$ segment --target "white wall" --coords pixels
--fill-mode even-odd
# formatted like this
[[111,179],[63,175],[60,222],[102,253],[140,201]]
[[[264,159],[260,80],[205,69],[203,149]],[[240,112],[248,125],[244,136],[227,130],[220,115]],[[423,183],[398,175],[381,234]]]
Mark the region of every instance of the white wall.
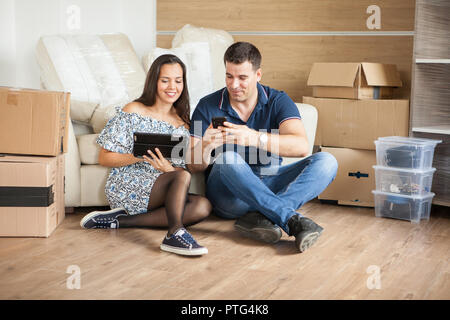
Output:
[[95,34],[117,32],[126,33],[140,58],[153,48],[156,44],[156,0],[0,0],[0,86],[10,86],[32,88],[40,88],[39,69],[35,57],[35,47],[40,36],[63,33],[78,33]]
[[3,85],[7,83],[16,83],[16,61],[15,28],[15,15],[13,14],[14,10],[14,0],[0,0],[0,85]]

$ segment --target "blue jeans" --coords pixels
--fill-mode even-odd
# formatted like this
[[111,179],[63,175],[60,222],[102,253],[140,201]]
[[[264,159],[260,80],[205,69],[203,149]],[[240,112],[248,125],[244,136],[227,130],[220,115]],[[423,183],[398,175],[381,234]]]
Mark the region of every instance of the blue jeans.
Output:
[[258,211],[289,234],[288,221],[302,205],[318,196],[335,178],[337,170],[337,160],[328,152],[319,152],[297,162],[284,166],[276,166],[263,170],[258,167],[248,165],[237,152],[227,151],[218,156],[212,168],[206,184],[206,195],[214,207],[214,213],[223,218],[234,219],[239,217],[250,211]]

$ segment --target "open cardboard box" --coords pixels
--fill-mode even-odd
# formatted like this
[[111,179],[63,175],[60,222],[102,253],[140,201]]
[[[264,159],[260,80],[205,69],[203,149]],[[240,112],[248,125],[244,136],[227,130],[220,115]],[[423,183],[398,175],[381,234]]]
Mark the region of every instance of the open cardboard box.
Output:
[[395,64],[387,64],[363,62],[361,63],[314,63],[307,81],[307,85],[313,87],[313,97],[334,98],[363,99],[388,99],[393,97],[393,88],[403,86]]

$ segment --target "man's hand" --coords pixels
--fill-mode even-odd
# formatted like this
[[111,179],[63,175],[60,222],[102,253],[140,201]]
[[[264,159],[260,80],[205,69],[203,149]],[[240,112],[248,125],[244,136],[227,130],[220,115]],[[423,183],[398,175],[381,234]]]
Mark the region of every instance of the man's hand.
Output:
[[219,129],[218,128],[216,129],[212,127],[212,123],[210,125],[205,132],[202,141],[204,150],[207,150],[209,153],[216,148],[224,144],[224,138],[225,134]]
[[211,161],[211,154],[213,150],[220,146],[224,144],[224,137],[225,133],[218,129],[213,128],[211,123],[206,130],[202,138],[198,138],[191,136],[190,148],[188,150],[187,158],[188,160],[186,164],[188,168],[191,172],[199,172],[205,170]]
[[224,142],[228,144],[235,144],[245,146],[251,146],[258,147],[260,133],[257,131],[249,128],[245,125],[239,125],[228,122],[224,122],[224,127],[220,126],[218,127],[222,132],[226,133],[225,140]]

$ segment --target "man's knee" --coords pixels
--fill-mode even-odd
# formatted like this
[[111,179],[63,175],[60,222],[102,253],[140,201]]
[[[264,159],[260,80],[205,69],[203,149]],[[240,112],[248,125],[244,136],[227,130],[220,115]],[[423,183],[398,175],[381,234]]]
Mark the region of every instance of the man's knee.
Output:
[[316,159],[314,160],[320,162],[321,168],[323,168],[323,174],[324,174],[333,178],[336,176],[338,167],[338,163],[336,159],[331,153],[327,152],[319,152],[315,154]]
[[235,219],[241,216],[246,213],[250,209],[247,203],[241,200],[234,197],[221,197],[219,196],[209,197],[207,192],[207,196],[210,201],[212,205],[212,212],[217,216],[228,219]]

